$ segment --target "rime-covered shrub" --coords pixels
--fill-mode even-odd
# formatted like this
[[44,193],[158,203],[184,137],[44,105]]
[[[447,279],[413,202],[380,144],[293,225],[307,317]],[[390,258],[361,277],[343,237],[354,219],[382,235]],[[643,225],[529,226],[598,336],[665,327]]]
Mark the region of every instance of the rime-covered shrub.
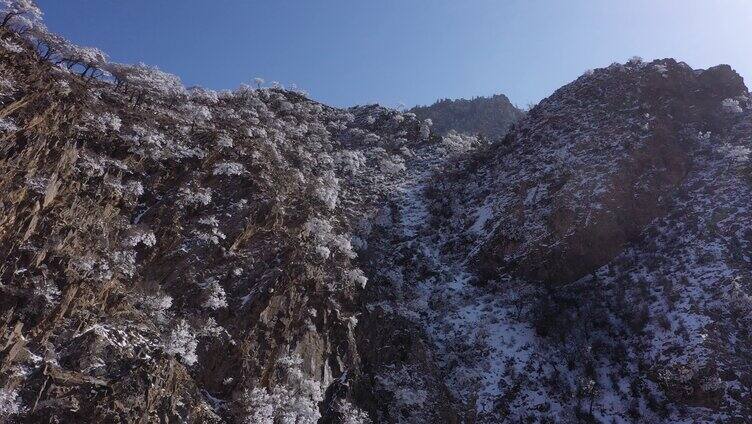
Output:
[[102,132],[109,130],[116,132],[120,131],[122,125],[122,121],[119,116],[111,113],[105,113],[96,117],[97,121],[98,127]]
[[214,244],[219,244],[220,240],[224,240],[227,236],[218,229],[219,223],[218,219],[214,215],[210,215],[202,218],[198,220],[198,223],[204,226],[209,228],[209,234],[203,231],[195,230],[194,233],[201,240],[213,243]]
[[331,254],[331,250],[328,247],[320,245],[316,245],[315,248],[316,253],[323,259],[325,260],[329,258]]
[[332,236],[333,227],[329,222],[321,218],[314,217],[307,221],[304,227],[303,235],[307,237],[312,237],[317,244],[327,244]]
[[22,413],[25,411],[22,400],[16,390],[0,389],[0,418],[9,418],[14,415]]
[[16,30],[20,32],[41,25],[42,13],[41,9],[31,0],[0,0],[0,23],[4,26],[11,26]]
[[378,375],[377,380],[379,386],[393,394],[397,406],[404,407],[414,407],[422,405],[427,401],[428,395],[424,382],[419,377],[419,373],[414,368],[403,366]]
[[667,78],[668,77],[667,72],[668,72],[668,68],[666,65],[662,64],[657,64],[653,65],[653,67],[655,70],[665,78]]
[[167,320],[168,311],[172,306],[173,300],[171,296],[160,293],[154,294],[146,294],[142,295],[138,302],[148,315],[152,316],[156,322],[163,323]]
[[377,135],[372,133],[368,133],[364,138],[364,142],[368,145],[375,145],[379,142],[381,138]]
[[15,92],[17,84],[15,81],[8,76],[0,76],[0,96],[10,96]]
[[219,103],[219,96],[217,92],[213,90],[209,90],[202,87],[192,87],[188,89],[190,98],[194,101],[206,103],[213,105]]
[[[111,258],[113,268],[124,276],[131,277],[135,274],[136,268],[136,253],[132,250],[126,250],[124,251],[117,251],[112,253]],[[104,280],[111,278],[111,275],[107,276],[101,276],[99,279]]]
[[153,232],[151,231],[140,228],[133,228],[130,232],[123,240],[123,245],[129,247],[134,247],[142,243],[144,246],[151,247],[156,244],[156,238]]
[[191,328],[185,320],[180,320],[170,333],[164,344],[165,352],[179,357],[182,363],[190,366],[196,363],[198,358],[196,354],[197,342],[196,338]]
[[345,256],[353,260],[357,255],[354,251],[349,237],[344,235],[337,235],[333,236],[330,243]]
[[201,158],[205,156],[205,152],[197,147],[191,147],[175,140],[158,131],[138,126],[133,126],[133,134],[125,136],[126,140],[132,141],[131,152],[156,160],[175,159],[180,159],[196,157]]
[[212,118],[212,114],[210,110],[207,106],[190,102],[184,105],[183,108],[185,116],[189,117],[194,123],[198,123],[203,124],[208,123]]
[[389,175],[398,174],[404,172],[406,168],[404,159],[398,155],[387,155],[381,159],[380,164],[380,168],[383,173]]
[[330,222],[322,218],[314,217],[304,224],[302,235],[311,240],[314,249],[321,257],[325,259],[329,258],[332,248],[339,252],[346,257],[352,259],[358,255],[353,251],[353,247],[349,236],[342,234],[338,235],[333,233],[334,230]]
[[103,67],[108,72],[115,78],[123,84],[140,90],[156,97],[165,96],[166,98],[187,95],[187,91],[183,85],[179,77],[162,71],[155,67],[144,64],[130,65],[110,63]]
[[464,153],[473,149],[478,143],[478,138],[458,133],[455,131],[450,131],[447,135],[442,138],[442,145],[448,153]]
[[18,127],[12,118],[6,118],[0,118],[0,133],[6,133],[18,131]]
[[722,106],[724,110],[730,113],[738,114],[744,112],[738,100],[731,98],[727,98],[722,101]]
[[636,55],[631,57],[627,60],[627,65],[637,66],[641,66],[645,64],[642,57]]
[[327,208],[332,209],[336,207],[338,199],[340,187],[339,186],[339,181],[331,170],[327,170],[322,177],[317,179],[317,184],[314,189],[314,192],[318,199],[322,201]]
[[433,124],[432,120],[430,119],[426,119],[421,123],[420,130],[420,135],[422,140],[426,140],[429,138],[430,134],[430,129]]
[[751,148],[741,145],[737,145],[725,144],[721,145],[719,150],[727,157],[732,161],[738,163],[744,163],[748,161],[752,152]]
[[282,381],[270,389],[258,387],[246,392],[242,400],[246,414],[242,422],[249,424],[275,424],[279,423],[302,424],[315,424],[321,416],[318,405],[323,399],[323,392],[320,385],[317,381],[305,377],[300,367],[302,359],[296,356],[288,356],[280,359],[277,364],[278,370],[282,375]]
[[232,176],[241,175],[247,172],[242,164],[234,162],[223,162],[215,165],[213,170],[213,174],[216,175]]
[[16,43],[6,39],[0,39],[0,47],[1,47],[11,52],[16,53],[20,53],[24,51],[23,47],[20,45]]
[[180,197],[186,204],[191,205],[198,205],[205,206],[210,204],[212,200],[212,193],[211,189],[198,187],[199,188],[191,189],[186,187],[182,187],[180,191]]
[[365,168],[366,158],[364,154],[360,151],[344,150],[337,153],[335,157],[335,162],[342,168],[348,172],[355,173]]
[[60,299],[61,293],[59,289],[56,284],[52,280],[45,278],[40,278],[35,283],[35,294],[40,297],[44,299],[47,304],[55,304]]
[[234,144],[233,140],[229,135],[223,134],[217,139],[217,144],[219,147],[228,148],[232,148]]
[[214,279],[210,279],[205,285],[205,299],[203,303],[203,307],[214,310],[227,307],[226,293],[221,285]]
[[372,422],[367,414],[362,410],[348,401],[347,400],[343,400],[338,403],[337,408],[341,424],[371,424]]
[[347,272],[348,283],[359,286],[364,289],[368,281],[362,270],[358,269],[354,269]]

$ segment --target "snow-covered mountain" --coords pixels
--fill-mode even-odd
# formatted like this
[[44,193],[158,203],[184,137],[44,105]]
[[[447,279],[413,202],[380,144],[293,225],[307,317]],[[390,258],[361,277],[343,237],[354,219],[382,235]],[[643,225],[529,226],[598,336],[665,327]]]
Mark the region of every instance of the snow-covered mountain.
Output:
[[244,88],[221,92],[184,88],[178,78],[145,65],[114,65],[95,49],[80,48],[46,31],[32,9],[24,9],[0,30],[0,356],[0,422],[383,423],[613,422],[742,423],[752,420],[751,192],[752,104],[742,79],[727,65],[700,71],[670,59],[645,63],[637,59],[590,72],[555,92],[515,122],[501,141],[437,128],[414,114],[371,105],[337,110],[281,88]]
[[[739,76],[726,65],[699,71],[670,59],[648,63],[637,61],[597,70],[556,91],[527,114],[503,141],[446,162],[423,183],[418,172],[413,189],[396,201],[398,218],[393,237],[380,236],[382,253],[368,272],[374,292],[367,307],[376,325],[390,319],[405,320],[388,331],[395,336],[378,344],[420,351],[409,360],[389,357],[379,365],[376,380],[399,387],[384,405],[414,392],[423,396],[402,401],[403,409],[386,408],[380,420],[411,422],[748,422],[751,416],[748,326],[751,318],[748,202],[752,120],[747,90]],[[409,327],[409,337],[396,330]]]

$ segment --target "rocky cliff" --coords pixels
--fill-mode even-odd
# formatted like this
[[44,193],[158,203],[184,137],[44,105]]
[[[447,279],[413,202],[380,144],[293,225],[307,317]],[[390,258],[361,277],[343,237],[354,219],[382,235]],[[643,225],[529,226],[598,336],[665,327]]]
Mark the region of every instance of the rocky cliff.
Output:
[[184,88],[177,78],[153,68],[96,62],[101,75],[48,53],[52,35],[0,29],[0,354],[0,419],[9,422],[455,423],[538,422],[749,422],[752,418],[752,341],[750,169],[752,110],[744,81],[727,65],[700,71],[670,59],[646,63],[636,60],[591,72],[555,92],[514,124],[504,139],[494,142],[454,132],[443,136],[416,115],[374,105],[335,110],[290,90],[241,88],[223,92]]

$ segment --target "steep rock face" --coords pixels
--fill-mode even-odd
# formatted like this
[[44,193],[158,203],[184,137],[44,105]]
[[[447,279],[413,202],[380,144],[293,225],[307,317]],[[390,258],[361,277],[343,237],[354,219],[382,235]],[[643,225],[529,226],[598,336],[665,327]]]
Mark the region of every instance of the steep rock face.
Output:
[[490,97],[480,97],[468,100],[464,99],[451,100],[447,99],[441,100],[431,105],[414,107],[410,111],[420,119],[430,119],[433,123],[433,130],[440,135],[447,135],[450,131],[454,131],[471,135],[480,135],[493,140],[503,138],[511,125],[523,116],[523,112],[516,108],[504,94],[498,94]]

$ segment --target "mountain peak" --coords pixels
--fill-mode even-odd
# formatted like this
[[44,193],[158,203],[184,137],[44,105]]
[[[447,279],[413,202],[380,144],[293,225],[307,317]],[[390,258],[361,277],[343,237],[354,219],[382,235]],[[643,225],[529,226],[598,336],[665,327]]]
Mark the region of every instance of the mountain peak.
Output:
[[421,119],[431,119],[434,126],[434,131],[441,135],[445,135],[451,130],[472,135],[480,135],[493,140],[503,138],[510,126],[522,116],[523,112],[516,108],[504,94],[497,94],[490,97],[477,97],[469,100],[465,99],[442,99],[429,106],[418,106],[409,110]]

